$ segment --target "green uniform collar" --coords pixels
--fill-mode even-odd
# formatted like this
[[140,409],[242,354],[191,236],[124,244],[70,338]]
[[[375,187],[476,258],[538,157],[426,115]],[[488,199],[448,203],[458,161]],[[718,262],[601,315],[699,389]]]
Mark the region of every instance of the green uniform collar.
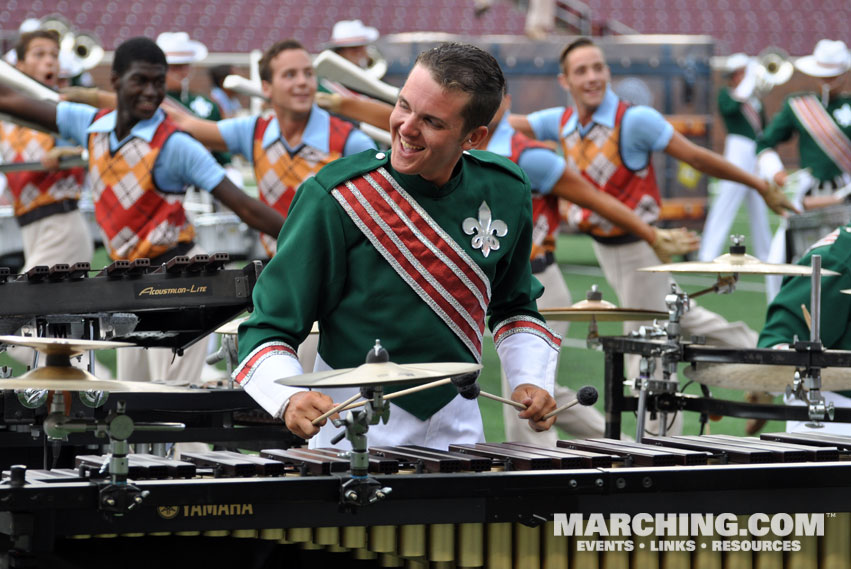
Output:
[[403,174],[393,169],[391,164],[389,170],[393,176],[407,191],[432,198],[438,198],[450,195],[453,192],[463,183],[465,170],[464,165],[465,161],[460,158],[455,167],[451,178],[443,186],[439,186],[417,175]]

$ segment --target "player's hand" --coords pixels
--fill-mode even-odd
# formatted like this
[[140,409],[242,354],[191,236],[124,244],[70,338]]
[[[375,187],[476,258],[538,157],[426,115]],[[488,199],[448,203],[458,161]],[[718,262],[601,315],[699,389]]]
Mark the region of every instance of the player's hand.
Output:
[[339,113],[341,108],[342,98],[341,94],[321,92],[317,91],[315,95],[315,101],[318,106],[331,113]]
[[44,154],[40,161],[43,166],[49,170],[53,170],[59,168],[61,158],[75,156],[81,156],[83,152],[83,149],[79,147],[53,147]]
[[556,403],[553,397],[545,390],[537,386],[530,384],[521,384],[515,389],[511,395],[512,400],[526,405],[528,408],[518,414],[519,418],[528,420],[531,428],[536,431],[544,431],[549,429],[555,422],[556,416],[551,417],[547,420],[543,420],[543,416],[556,408]]
[[86,104],[95,107],[99,107],[99,90],[95,87],[88,87],[74,86],[72,87],[67,87],[60,90],[60,98],[65,101]]
[[700,240],[697,234],[684,228],[664,229],[658,228],[654,228],[655,238],[651,246],[656,254],[663,263],[670,263],[674,255],[682,255],[698,249],[700,244]]
[[[312,421],[335,406],[334,401],[328,396],[322,393],[314,391],[301,391],[291,397],[285,410],[283,419],[288,429],[294,434],[304,439],[308,439],[315,435],[326,423],[327,419],[323,420],[317,425],[312,425]],[[330,418],[337,418],[336,414]]]
[[[788,198],[782,189],[782,185],[780,185],[776,182],[777,176],[775,176],[775,180],[770,181],[765,181],[765,190],[760,192],[767,206],[775,213],[784,217],[786,211],[790,211],[794,213],[800,213]],[[782,177],[785,182],[785,172]]]

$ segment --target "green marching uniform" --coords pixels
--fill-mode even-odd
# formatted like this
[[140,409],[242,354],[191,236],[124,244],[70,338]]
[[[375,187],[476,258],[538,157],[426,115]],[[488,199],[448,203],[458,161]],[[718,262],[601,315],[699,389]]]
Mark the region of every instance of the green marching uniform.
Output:
[[[797,132],[798,138],[799,162],[801,168],[810,168],[812,175],[820,185],[813,194],[827,194],[846,185],[851,182],[851,171],[845,170],[830,157],[816,140],[802,122],[799,116],[792,108],[795,101],[808,96],[814,98],[816,96],[806,93],[797,93],[791,95],[785,100],[781,109],[774,117],[757,141],[757,153],[776,146],[781,143],[788,140]],[[827,113],[845,137],[851,138],[851,95],[842,94],[830,100],[826,109]]]
[[765,124],[764,109],[761,105],[758,111],[748,101],[748,106],[732,97],[730,88],[724,87],[718,91],[718,110],[723,120],[725,129],[728,135],[732,134],[742,136],[751,140],[755,140],[758,134],[755,125]]
[[[299,188],[278,241],[278,251],[261,275],[254,290],[254,313],[239,329],[240,366],[234,376],[270,413],[277,414],[289,394],[284,389],[267,398],[256,396],[249,384],[263,381],[262,363],[272,352],[288,357],[306,337],[314,321],[320,322],[319,357],[332,369],[358,367],[378,338],[394,363],[480,361],[486,316],[499,351],[501,341],[511,345],[512,337],[531,337],[539,348],[530,350],[514,384],[531,383],[552,391],[559,337],[549,330],[536,310],[535,300],[543,290],[531,273],[529,262],[532,226],[531,197],[527,177],[514,163],[488,152],[464,152],[450,180],[440,188],[419,177],[394,171],[388,153],[368,151],[332,162]],[[395,399],[393,403],[424,422],[457,397],[455,388],[450,385]],[[482,440],[481,420],[475,401],[467,401],[466,416],[451,419],[467,438]],[[384,444],[394,444],[406,427],[393,426],[397,408],[392,409],[389,425],[370,428],[370,445],[377,430],[389,433]],[[310,443],[336,434],[326,426]],[[343,401],[342,390],[326,390],[337,401]]]
[[[826,276],[822,278],[820,339],[826,349],[851,350],[851,296],[839,291],[851,288],[851,225],[846,225],[835,230],[814,244],[797,263],[810,267],[812,255],[817,254],[822,256],[822,268],[838,272],[839,276]],[[801,340],[809,340],[810,334],[801,306],[806,306],[811,313],[811,279],[807,277],[784,277],[781,289],[768,308],[765,325],[759,337],[758,348],[768,348],[783,344],[792,344],[796,335]],[[826,399],[831,400],[838,406],[851,406],[851,391],[841,391],[834,394],[824,392]],[[851,434],[851,424],[826,423],[826,429],[839,428],[831,431]]]

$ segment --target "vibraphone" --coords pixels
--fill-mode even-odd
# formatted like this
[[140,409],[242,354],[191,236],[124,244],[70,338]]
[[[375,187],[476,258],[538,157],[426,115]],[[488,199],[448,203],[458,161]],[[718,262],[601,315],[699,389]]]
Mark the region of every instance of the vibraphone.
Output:
[[[851,560],[851,437],[781,434],[752,439],[717,436],[652,438],[643,444],[607,439],[560,441],[558,448],[545,449],[517,443],[453,445],[446,451],[410,446],[371,449],[370,474],[393,489],[387,499],[354,510],[340,506],[340,483],[347,479],[346,461],[332,450],[272,449],[253,455],[219,451],[186,455],[181,462],[143,454],[129,456],[132,484],[150,494],[136,509],[121,516],[107,516],[97,508],[104,456],[80,456],[75,470],[50,471],[14,469],[0,482],[0,529],[15,545],[12,551],[49,549],[62,539],[153,536],[253,538],[287,547],[349,551],[353,559],[373,559],[376,566],[395,567],[581,568],[592,567],[732,567],[735,559],[763,567],[847,567]],[[713,544],[742,539],[760,541],[769,537],[694,537],[694,551],[666,551],[670,538],[556,535],[559,515],[707,514],[825,513],[824,537],[782,537],[797,542],[799,551],[753,554],[749,551],[725,551]]]

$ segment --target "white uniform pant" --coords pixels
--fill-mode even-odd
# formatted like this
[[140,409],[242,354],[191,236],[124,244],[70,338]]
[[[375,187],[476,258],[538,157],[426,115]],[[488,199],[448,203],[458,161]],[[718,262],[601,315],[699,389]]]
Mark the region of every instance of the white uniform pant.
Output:
[[[184,351],[182,356],[175,356],[172,350],[168,348],[117,348],[116,367],[117,379],[125,381],[161,381],[171,385],[203,385],[202,374],[208,349],[208,342],[206,338],[202,338]],[[202,248],[197,245],[185,254],[191,256],[205,253]]]
[[[458,395],[451,401],[428,419],[423,421],[391,402],[389,422],[385,424],[371,425],[366,434],[368,447],[383,446],[419,445],[437,449],[446,450],[449,444],[470,444],[484,442],[484,433],[482,421],[477,399],[469,400]],[[345,438],[335,445],[330,442],[338,433],[344,432],[346,428],[337,428],[329,420],[309,442],[309,448],[334,447],[347,450],[351,448],[350,442]],[[336,388],[321,390],[337,402],[342,402],[358,392],[358,388]],[[321,371],[332,369],[317,355],[315,369]]]
[[[618,307],[668,312],[664,299],[674,282],[669,273],[637,272],[638,268],[660,264],[660,260],[650,246],[644,241],[619,245],[604,245],[595,241],[593,245],[597,258],[607,280],[618,295]],[[755,346],[759,335],[743,322],[729,322],[719,315],[703,308],[692,301],[689,309],[680,320],[682,337],[687,339],[693,336],[704,336],[708,345],[743,348]],[[640,356],[626,356],[625,371],[627,378],[638,378]],[[627,334],[651,322],[624,322],[624,333]],[[681,419],[680,416],[668,432],[674,435],[681,430]],[[648,421],[646,430],[657,433],[657,427]],[[661,365],[657,361],[656,376],[661,377]]]
[[[94,249],[92,237],[82,212],[78,209],[69,212],[54,214],[28,224],[21,228],[21,234],[24,253],[24,264],[22,272],[41,265],[49,267],[61,263],[92,262]],[[11,347],[7,351],[11,358],[31,366],[34,353],[32,349],[23,347]],[[108,368],[96,362],[95,373],[99,379],[111,379],[112,375]],[[80,363],[76,358],[72,358],[72,365],[88,370],[88,354],[84,354]],[[45,366],[46,357],[41,356],[39,366]]]
[[[702,235],[699,256],[700,261],[708,262],[727,251],[730,241],[730,229],[743,200],[746,203],[749,215],[751,234],[746,241],[748,252],[763,261],[767,260],[772,237],[768,217],[768,209],[762,197],[754,190],[747,186],[726,180],[718,180],[718,194],[709,210]],[[724,158],[749,173],[755,173],[757,168],[755,152],[756,142],[744,136],[731,134],[726,137]]]
[[[559,414],[553,428],[542,432],[536,432],[529,425],[528,421],[517,418],[518,410],[511,406],[503,405],[503,415],[505,427],[506,440],[531,443],[542,447],[555,446],[558,439],[556,426],[561,428],[573,437],[582,438],[602,437],[605,429],[605,420],[602,414],[592,406],[575,406]],[[554,263],[535,276],[545,287],[543,295],[539,298],[537,304],[539,308],[560,308],[569,307],[572,303],[571,295],[558,264]],[[564,405],[576,398],[576,391],[556,383],[554,396],[558,407]],[[564,337],[567,333],[569,322],[553,322],[548,325],[557,333]],[[510,391],[505,374],[501,372],[502,392],[504,397],[510,397]],[[581,378],[570,378],[578,385],[585,383]]]
[[40,265],[51,266],[60,263],[72,264],[79,262],[91,262],[94,254],[93,240],[82,212],[78,209],[69,212],[53,214],[24,226],[21,230],[25,261],[23,272]]

